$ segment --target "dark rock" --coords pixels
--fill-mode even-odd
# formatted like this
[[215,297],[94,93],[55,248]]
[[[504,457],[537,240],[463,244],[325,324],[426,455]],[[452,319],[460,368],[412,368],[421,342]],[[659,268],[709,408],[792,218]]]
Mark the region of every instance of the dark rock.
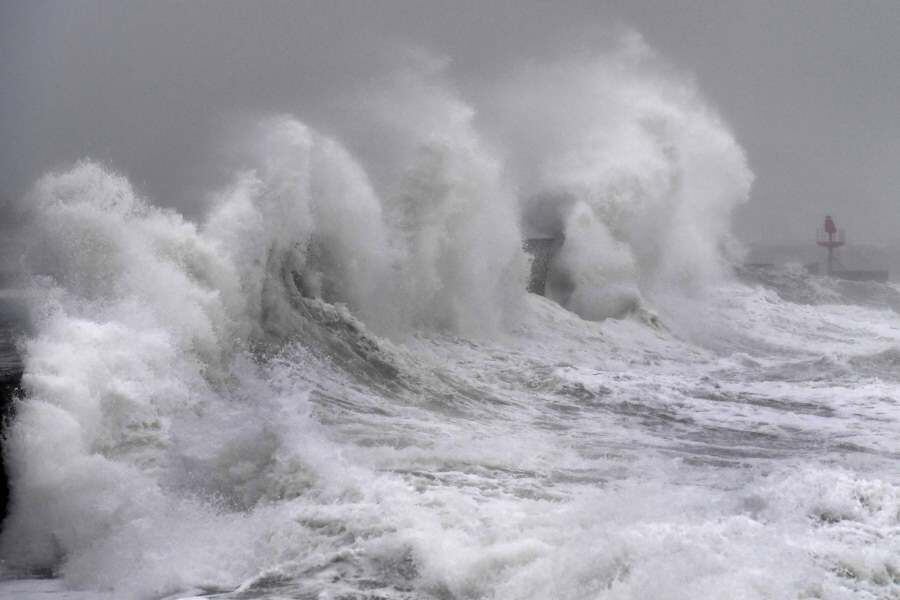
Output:
[[[15,340],[28,331],[26,312],[22,301],[6,296],[0,296],[0,439],[5,441],[6,427],[13,417],[15,399],[21,394],[20,387],[23,370],[23,363]],[[0,518],[6,518],[9,494],[8,478],[6,469],[5,442],[0,447]]]

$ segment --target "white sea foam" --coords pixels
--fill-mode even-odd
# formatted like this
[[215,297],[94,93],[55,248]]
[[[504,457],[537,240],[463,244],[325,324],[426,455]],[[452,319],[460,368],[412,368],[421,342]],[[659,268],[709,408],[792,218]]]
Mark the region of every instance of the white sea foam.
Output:
[[[561,228],[569,248],[561,254],[559,269],[578,272],[572,308],[587,319],[615,315],[622,303],[621,293],[609,298],[608,279],[625,280],[624,266],[631,267],[626,280],[651,297],[658,288],[699,286],[722,278],[730,259],[740,253],[729,232],[732,209],[747,200],[752,179],[744,154],[727,127],[703,99],[691,80],[673,73],[637,35],[631,35],[612,53],[542,64],[532,62],[500,86],[499,101],[491,114],[493,125],[510,144],[511,165],[521,180],[522,192],[530,196],[524,217],[528,227],[537,233],[552,234]],[[586,255],[584,242],[578,239],[586,235],[599,242]],[[586,209],[593,213],[589,229],[583,224]],[[588,271],[579,267],[586,261],[592,265]],[[583,300],[593,296],[589,306]]]
[[[449,86],[447,66],[418,59],[366,96],[385,147],[377,185],[362,157],[289,115],[262,118],[238,142],[234,173],[214,194],[209,215],[197,225],[142,198],[124,177],[92,161],[43,176],[23,203],[29,215],[23,253],[33,281],[35,333],[26,343],[25,395],[5,442],[15,497],[0,543],[5,577],[52,573],[71,587],[124,599],[176,596],[458,598],[893,598],[900,589],[900,482],[897,478],[900,318],[890,307],[893,287],[848,291],[792,273],[766,285],[736,281],[727,275],[729,212],[746,197],[751,177],[739,148],[690,83],[662,69],[642,45],[631,41],[611,55],[529,68],[503,85],[509,112],[483,135],[475,108]],[[532,227],[541,204],[563,209],[553,217],[566,234],[548,299],[526,294],[521,226]],[[0,584],[0,595],[38,593],[45,584]],[[817,301],[793,303],[800,287]]]

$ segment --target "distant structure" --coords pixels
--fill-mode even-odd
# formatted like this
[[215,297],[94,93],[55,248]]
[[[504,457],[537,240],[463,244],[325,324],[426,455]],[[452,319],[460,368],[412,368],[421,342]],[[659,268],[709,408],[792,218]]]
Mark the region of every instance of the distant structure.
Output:
[[[888,282],[890,274],[888,270],[849,270],[842,265],[836,256],[836,250],[845,245],[845,239],[844,230],[837,228],[831,215],[825,217],[824,227],[817,230],[816,244],[827,249],[826,275],[844,280]],[[818,262],[807,267],[811,273],[818,273]]]
[[844,230],[838,230],[831,216],[825,216],[824,228],[817,230],[817,245],[827,248],[828,252],[827,261],[827,275],[834,276],[835,254],[835,250],[845,244],[844,234]]

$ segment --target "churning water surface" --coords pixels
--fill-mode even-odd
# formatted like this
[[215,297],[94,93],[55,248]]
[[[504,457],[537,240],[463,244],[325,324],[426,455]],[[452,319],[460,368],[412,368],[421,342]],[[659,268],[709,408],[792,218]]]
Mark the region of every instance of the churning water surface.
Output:
[[[397,143],[397,182],[387,192],[372,185],[365,166],[338,142],[287,116],[263,119],[248,137],[244,161],[196,223],[139,196],[124,177],[92,161],[43,176],[23,203],[29,221],[19,249],[27,272],[33,331],[23,339],[23,394],[4,442],[14,496],[0,541],[6,598],[69,593],[91,598],[610,599],[897,598],[900,591],[900,290],[892,284],[840,283],[787,270],[769,274],[730,268],[737,255],[727,229],[732,208],[746,199],[752,178],[740,147],[689,84],[663,79],[631,51],[591,63],[539,66],[507,82],[512,105],[493,133],[517,147],[516,118],[529,114],[547,152],[506,162],[485,143],[471,107],[441,85],[439,73],[402,72],[379,99],[386,139]],[[523,229],[544,225],[566,234],[551,270],[565,283],[547,298],[525,293],[529,257],[522,251]],[[564,105],[546,119],[545,91],[562,85],[593,100],[587,115]]]

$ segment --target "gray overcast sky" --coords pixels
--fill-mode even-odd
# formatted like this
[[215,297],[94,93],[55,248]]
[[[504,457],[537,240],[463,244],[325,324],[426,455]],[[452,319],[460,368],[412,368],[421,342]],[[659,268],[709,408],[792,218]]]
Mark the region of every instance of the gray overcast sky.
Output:
[[452,57],[451,73],[463,92],[524,60],[554,56],[568,47],[588,46],[616,27],[632,27],[677,68],[694,75],[702,91],[734,130],[757,176],[750,203],[738,212],[734,229],[747,241],[800,241],[807,239],[826,211],[834,213],[853,239],[900,243],[900,2],[832,1],[533,2],[529,1],[393,2],[57,2],[0,0],[0,197],[18,196],[44,170],[88,155],[111,163],[160,204],[180,207],[189,214],[201,208],[195,191],[205,183],[201,174],[210,160],[214,136],[227,116],[241,110],[290,111],[309,121],[326,120],[333,97],[370,78],[387,46],[409,42]]

